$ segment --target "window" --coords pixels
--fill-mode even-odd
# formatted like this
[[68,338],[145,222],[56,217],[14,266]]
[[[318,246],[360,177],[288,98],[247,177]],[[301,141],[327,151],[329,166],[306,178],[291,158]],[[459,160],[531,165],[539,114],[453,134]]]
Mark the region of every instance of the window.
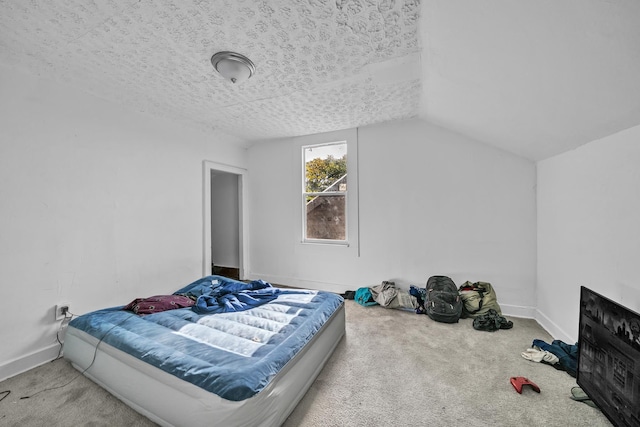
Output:
[[341,142],[303,146],[303,189],[302,193],[303,213],[303,240],[310,242],[335,243],[347,244],[347,142]]

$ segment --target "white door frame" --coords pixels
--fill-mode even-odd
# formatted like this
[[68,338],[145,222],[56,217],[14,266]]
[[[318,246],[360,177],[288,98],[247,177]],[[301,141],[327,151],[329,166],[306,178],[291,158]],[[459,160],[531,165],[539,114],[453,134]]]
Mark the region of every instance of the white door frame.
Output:
[[220,163],[205,160],[203,163],[203,276],[211,275],[212,257],[211,224],[211,171],[218,171],[230,173],[238,176],[239,206],[239,262],[239,269],[240,279],[244,279],[248,264],[248,218],[247,203],[248,195],[246,189],[248,178],[248,170]]

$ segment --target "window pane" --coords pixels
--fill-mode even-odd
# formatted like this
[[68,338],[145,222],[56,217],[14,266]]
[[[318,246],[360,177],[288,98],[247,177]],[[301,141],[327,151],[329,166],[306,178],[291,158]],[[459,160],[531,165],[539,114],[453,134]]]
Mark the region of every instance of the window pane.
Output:
[[306,238],[311,239],[320,239],[345,240],[346,221],[345,210],[345,195],[334,196],[326,195],[321,195],[311,199],[306,205]]
[[323,192],[346,191],[347,181],[347,143],[338,143],[325,145],[305,147],[304,150],[305,175],[305,192]]

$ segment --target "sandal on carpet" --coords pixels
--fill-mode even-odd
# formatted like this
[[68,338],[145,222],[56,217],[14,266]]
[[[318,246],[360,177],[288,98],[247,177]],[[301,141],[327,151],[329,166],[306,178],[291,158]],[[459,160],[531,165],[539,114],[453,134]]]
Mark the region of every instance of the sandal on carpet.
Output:
[[571,388],[571,395],[572,393],[571,399],[584,403],[592,407],[597,408],[599,408],[597,406],[591,399],[580,387],[576,386]]

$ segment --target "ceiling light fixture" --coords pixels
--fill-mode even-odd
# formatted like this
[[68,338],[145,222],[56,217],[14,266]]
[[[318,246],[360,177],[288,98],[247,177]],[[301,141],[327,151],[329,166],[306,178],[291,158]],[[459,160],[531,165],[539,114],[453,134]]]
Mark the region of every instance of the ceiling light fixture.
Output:
[[255,73],[255,67],[252,61],[243,55],[228,51],[224,51],[214,54],[211,58],[211,62],[215,70],[226,79],[230,80],[233,84],[238,84],[249,79]]

